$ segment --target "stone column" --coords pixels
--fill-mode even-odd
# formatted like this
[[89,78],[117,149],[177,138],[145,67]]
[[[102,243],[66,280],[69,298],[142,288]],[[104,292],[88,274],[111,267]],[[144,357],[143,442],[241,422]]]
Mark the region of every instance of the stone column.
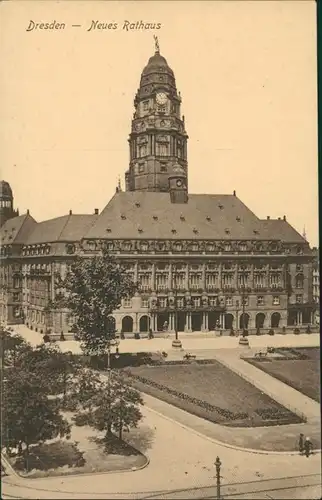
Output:
[[134,264],[134,281],[137,282],[138,280],[138,264],[137,260]]
[[224,329],[225,325],[224,317],[224,313],[220,313],[220,325],[221,329]]
[[156,264],[154,263],[152,263],[152,271],[151,284],[151,288],[154,292],[156,290],[155,275],[155,268]]
[[191,312],[187,312],[186,315],[186,320],[185,331],[187,332],[191,332]]
[[218,267],[218,287],[221,291],[223,287],[222,286],[222,263],[220,263]]
[[169,264],[169,268],[168,283],[168,287],[166,287],[170,290],[174,289],[173,288],[174,283],[173,282],[173,278],[172,273],[173,269],[172,266],[173,266],[171,262]]
[[302,323],[302,311],[299,311],[298,313],[298,317],[299,321],[298,323],[301,327]]
[[189,265],[186,265],[186,270],[185,274],[186,272],[185,281],[185,289],[188,290],[189,288]]
[[202,265],[202,280],[201,285],[203,290],[206,290],[206,265],[204,262]]
[[208,312],[203,312],[203,320],[202,331],[207,332],[208,330]]

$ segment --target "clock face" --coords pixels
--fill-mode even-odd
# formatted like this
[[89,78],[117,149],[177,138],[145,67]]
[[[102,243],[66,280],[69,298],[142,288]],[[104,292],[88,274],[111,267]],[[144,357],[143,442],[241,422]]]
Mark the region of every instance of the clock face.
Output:
[[162,105],[164,105],[167,101],[167,95],[163,92],[159,92],[161,93],[157,93],[156,98],[157,104]]
[[177,187],[182,187],[183,183],[182,180],[178,179],[176,182]]

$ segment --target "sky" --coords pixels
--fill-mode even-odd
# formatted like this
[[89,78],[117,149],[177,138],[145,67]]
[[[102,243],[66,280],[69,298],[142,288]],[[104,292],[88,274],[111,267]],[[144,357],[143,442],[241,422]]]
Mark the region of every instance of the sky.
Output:
[[[158,35],[161,52],[174,72],[182,100],[182,108],[189,137],[188,148],[189,187],[190,193],[208,193],[229,194],[236,190],[237,196],[260,218],[284,216],[301,234],[304,227],[311,246],[318,246],[316,5],[314,1],[155,1],[151,2],[37,1],[1,2],[0,7],[0,177],[12,185],[16,205],[23,214],[28,208],[36,221],[44,220],[68,213],[92,213],[95,208],[103,209],[115,192],[118,175],[123,183],[129,160],[128,138],[134,107],[133,102],[143,68],[154,51],[153,34]],[[65,29],[26,31],[31,21],[65,23]],[[135,23],[141,20],[146,23],[162,23],[159,30],[123,30],[124,21]],[[118,24],[117,29],[87,31],[93,21]]]

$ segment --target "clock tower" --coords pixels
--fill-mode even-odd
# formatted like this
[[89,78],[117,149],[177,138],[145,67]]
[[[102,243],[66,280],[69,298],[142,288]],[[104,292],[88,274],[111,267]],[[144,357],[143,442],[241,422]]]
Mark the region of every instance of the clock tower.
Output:
[[134,100],[134,112],[129,140],[130,154],[130,161],[129,168],[125,175],[126,191],[141,191],[170,192],[169,178],[174,174],[179,165],[185,174],[185,185],[187,190],[187,136],[184,119],[181,115],[181,97],[177,90],[174,74],[164,57],[160,53],[158,41],[155,36],[155,53],[149,60],[141,75],[140,85]]

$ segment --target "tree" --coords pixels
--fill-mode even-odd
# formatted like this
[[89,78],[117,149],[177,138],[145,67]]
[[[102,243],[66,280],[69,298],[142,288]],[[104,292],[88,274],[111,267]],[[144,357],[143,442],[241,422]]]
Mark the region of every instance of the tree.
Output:
[[111,314],[120,307],[123,298],[133,296],[137,287],[125,271],[108,252],[104,246],[100,255],[88,258],[78,256],[73,262],[65,278],[57,277],[57,286],[60,291],[56,296],[54,303],[60,308],[63,306],[69,309],[74,322],[74,326],[81,341],[81,346],[84,352],[94,355],[104,353],[109,344],[115,332]]
[[144,404],[140,393],[130,385],[121,374],[115,375],[115,373],[111,379],[99,382],[96,380],[87,392],[87,397],[83,398],[85,393],[78,392],[79,396],[80,407],[74,421],[80,420],[90,426],[100,431],[105,431],[105,439],[108,440],[112,431],[117,432],[121,441],[123,431],[128,431],[132,428],[137,426],[139,422],[142,418],[142,414],[139,406]]
[[26,342],[22,336],[15,334],[5,329],[1,328],[0,333],[0,341],[1,357],[4,367],[15,366],[17,359],[22,352],[32,351],[32,347],[30,343]]
[[45,388],[37,376],[27,371],[15,370],[10,369],[6,371],[2,395],[2,404],[3,410],[1,431],[2,445],[8,449],[12,447],[17,447],[22,453],[22,445],[25,444],[26,467],[28,470],[28,457],[30,445],[39,443],[59,436],[69,438],[71,428],[69,423],[60,415],[59,408],[60,401],[53,399],[49,399]]

